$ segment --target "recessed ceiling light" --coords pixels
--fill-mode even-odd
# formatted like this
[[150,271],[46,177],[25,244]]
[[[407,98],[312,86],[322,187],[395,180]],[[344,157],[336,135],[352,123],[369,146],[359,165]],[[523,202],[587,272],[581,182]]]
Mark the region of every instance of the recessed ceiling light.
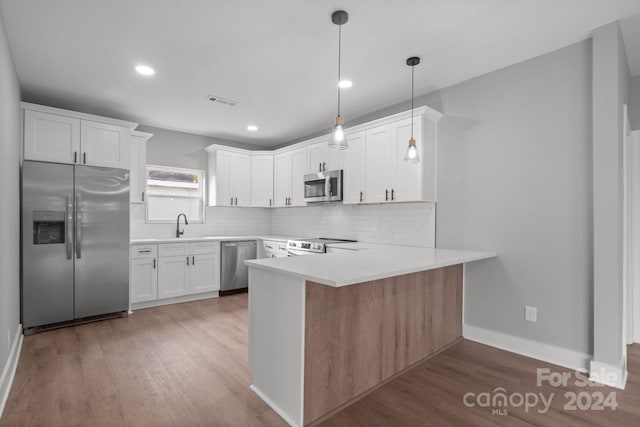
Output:
[[350,88],[352,85],[353,84],[352,81],[348,80],[341,80],[340,82],[339,80],[338,86],[341,88]]
[[248,125],[247,128],[248,131],[254,132],[258,130],[258,126],[254,125]]
[[135,67],[135,69],[138,73],[146,76],[150,76],[155,74],[155,73],[154,69],[148,66],[144,65],[139,65]]

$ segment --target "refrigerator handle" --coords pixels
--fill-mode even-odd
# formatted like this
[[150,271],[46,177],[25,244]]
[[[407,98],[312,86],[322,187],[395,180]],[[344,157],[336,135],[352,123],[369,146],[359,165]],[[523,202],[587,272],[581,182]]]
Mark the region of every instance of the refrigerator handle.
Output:
[[73,248],[72,246],[73,232],[72,228],[73,220],[73,204],[71,195],[66,195],[66,214],[65,219],[66,241],[66,253],[67,259],[71,260],[73,255],[72,252]]
[[75,226],[75,238],[76,258],[81,259],[82,230],[82,218],[81,201],[81,197],[79,193],[76,193],[75,204],[75,213],[76,217]]

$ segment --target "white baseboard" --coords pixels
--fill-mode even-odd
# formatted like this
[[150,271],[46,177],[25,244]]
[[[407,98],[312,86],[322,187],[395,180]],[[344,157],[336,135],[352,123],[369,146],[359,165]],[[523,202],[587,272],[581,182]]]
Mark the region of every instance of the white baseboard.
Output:
[[463,338],[528,357],[582,372],[588,372],[590,365],[592,355],[532,340],[514,336],[490,330],[469,325],[464,325],[463,330]]
[[623,356],[620,362],[617,366],[608,364],[594,360],[591,361],[590,366],[590,380],[601,384],[625,390],[628,373],[626,366],[626,358]]
[[14,378],[20,354],[23,340],[22,326],[20,323],[14,335],[14,339],[10,350],[9,357],[0,377],[0,418],[2,416]]
[[255,393],[281,417],[283,418],[283,420],[293,427],[298,427],[298,424],[296,423],[287,415],[272,401],[251,383],[250,389]]

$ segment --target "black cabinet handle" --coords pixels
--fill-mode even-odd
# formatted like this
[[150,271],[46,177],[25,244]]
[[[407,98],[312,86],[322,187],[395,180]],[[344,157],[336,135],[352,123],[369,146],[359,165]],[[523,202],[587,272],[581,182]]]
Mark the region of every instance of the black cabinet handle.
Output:
[[195,256],[192,256],[192,265],[196,266],[195,265]]
[[86,152],[84,152],[83,155],[83,163],[86,164]]
[[235,200],[235,204],[237,207],[238,203],[238,200],[236,196]]
[[325,171],[326,171],[326,162],[322,162],[322,170]]
[[145,200],[145,193],[143,190],[142,195],[142,202],[146,201]]
[[322,162],[320,162],[319,165],[319,172],[322,172],[323,168],[322,170]]
[[233,197],[231,197],[230,201],[230,205],[233,205]]
[[272,204],[272,200],[270,197],[269,201],[269,205],[271,208]]
[[364,192],[360,191],[360,202],[363,202],[363,193]]
[[391,200],[395,200],[395,191],[393,188],[391,191]]
[[76,150],[74,153],[74,163],[77,163],[77,154],[78,154]]
[[153,269],[156,269],[156,259],[153,259]]
[[388,201],[389,199],[389,191],[387,190],[385,190],[385,200]]
[[189,257],[187,255],[186,259],[186,263],[188,267],[190,265],[189,261]]

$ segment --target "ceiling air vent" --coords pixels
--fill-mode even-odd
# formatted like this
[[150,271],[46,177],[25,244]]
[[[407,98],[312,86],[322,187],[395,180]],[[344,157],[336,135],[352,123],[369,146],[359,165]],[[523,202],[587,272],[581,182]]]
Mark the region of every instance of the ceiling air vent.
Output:
[[207,100],[213,102],[233,107],[237,105],[237,102],[232,100],[217,96],[213,95],[209,95],[208,97],[207,95]]

